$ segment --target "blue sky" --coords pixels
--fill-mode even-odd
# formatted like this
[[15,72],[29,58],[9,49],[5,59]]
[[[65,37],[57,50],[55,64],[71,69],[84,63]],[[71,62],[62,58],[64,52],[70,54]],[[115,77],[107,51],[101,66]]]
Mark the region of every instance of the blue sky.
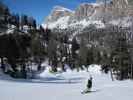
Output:
[[44,20],[46,16],[50,14],[50,12],[54,6],[58,5],[63,6],[72,10],[76,9],[76,8],[80,3],[85,2],[94,2],[97,0],[0,0],[1,1],[2,1],[9,7],[13,14],[14,13],[19,13],[20,15],[22,14],[26,14],[30,16],[32,16],[36,19],[39,24],[41,24]]

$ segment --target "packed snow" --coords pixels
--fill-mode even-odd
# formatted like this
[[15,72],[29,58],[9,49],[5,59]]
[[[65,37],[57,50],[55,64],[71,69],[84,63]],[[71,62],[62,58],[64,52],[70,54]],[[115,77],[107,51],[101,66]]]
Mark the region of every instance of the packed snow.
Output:
[[[77,72],[76,70],[72,71],[69,69],[67,69],[67,72],[58,73],[54,74],[49,72],[49,67],[47,67],[45,71],[38,75],[37,79],[27,80],[13,79],[3,75],[4,74],[0,74],[0,99],[3,100],[132,100],[133,96],[133,82],[130,80],[120,81],[116,81],[116,80],[112,82],[110,76],[110,74],[103,74],[100,70],[100,66],[96,65],[93,65],[89,67],[89,72],[83,71]],[[93,85],[92,90],[97,91],[95,92],[94,92],[86,94],[81,94],[82,91],[86,89],[87,80],[91,75],[93,78]]]

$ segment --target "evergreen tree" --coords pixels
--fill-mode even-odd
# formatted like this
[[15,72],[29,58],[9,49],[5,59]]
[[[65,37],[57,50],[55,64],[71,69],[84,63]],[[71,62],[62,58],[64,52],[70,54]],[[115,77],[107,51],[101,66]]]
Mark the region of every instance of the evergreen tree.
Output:
[[76,52],[79,48],[80,47],[78,43],[77,42],[76,38],[73,38],[72,43],[72,54],[73,58],[76,58],[77,55]]
[[26,15],[22,15],[21,18],[21,24],[22,28],[24,25],[28,25],[28,16]]
[[[91,48],[90,47],[87,53],[87,65],[90,65],[94,63],[93,53],[93,49]],[[88,70],[88,66],[86,66],[87,68],[87,72]]]
[[72,68],[75,68],[76,63],[79,63],[75,60],[79,57],[78,56],[76,52],[79,48],[80,47],[78,43],[77,42],[76,38],[73,38],[72,42],[72,46],[71,50],[72,54]]
[[54,39],[50,39],[50,40],[48,44],[48,51],[49,63],[52,67],[52,71],[56,72],[57,70],[57,41]]
[[112,62],[115,67],[115,71],[116,70],[118,75],[118,79],[122,80],[125,79],[129,77],[128,74],[129,76],[130,61],[131,63],[130,59],[131,61],[129,52],[128,48],[129,49],[125,35],[125,32],[124,34],[123,32],[124,35],[121,35],[121,33],[118,37],[118,40],[115,48],[112,55],[113,57]]
[[87,54],[88,50],[86,40],[85,42],[85,38],[82,37],[81,39],[79,52],[78,57],[78,61],[79,65],[78,63],[79,67],[83,68],[81,67],[84,65],[87,69],[88,72],[88,68],[87,57],[88,55]]
[[33,28],[36,29],[36,20],[32,17],[28,17],[28,25]]

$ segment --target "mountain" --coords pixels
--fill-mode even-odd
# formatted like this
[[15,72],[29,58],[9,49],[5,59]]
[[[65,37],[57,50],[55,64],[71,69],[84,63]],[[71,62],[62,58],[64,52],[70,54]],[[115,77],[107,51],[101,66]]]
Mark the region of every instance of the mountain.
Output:
[[[130,26],[130,23],[128,23],[130,19],[130,15],[132,15],[133,13],[133,9],[130,8],[128,3],[130,3],[126,1],[128,0],[111,0],[113,1],[108,0],[111,2],[107,2],[106,5],[103,3],[83,3],[79,5],[75,11],[73,11],[69,9],[59,6],[54,7],[50,14],[45,20],[42,25],[43,25],[44,28],[49,27],[47,28],[54,29],[63,29],[76,30],[76,32],[80,30],[80,31],[87,27],[88,27],[91,25],[95,26],[97,28],[103,28],[106,26],[105,24],[121,25],[121,26],[126,27],[126,25]],[[121,18],[123,17],[127,17],[126,20],[122,20]],[[119,23],[123,23],[122,25]],[[75,31],[74,32],[75,34]]]
[[[50,15],[46,18],[44,23],[43,24],[44,27],[48,27],[52,29],[54,28],[58,28],[63,29],[70,27],[70,28],[74,28],[80,26],[83,28],[88,25],[93,23],[97,24],[95,23],[99,24],[100,20],[98,20],[98,23],[94,16],[96,12],[100,11],[102,8],[99,4],[93,3],[82,3],[84,4],[80,4],[78,8],[74,11],[72,11],[66,8],[59,6],[54,7]],[[94,19],[94,21],[90,21],[90,19]],[[99,17],[98,15],[97,17]]]

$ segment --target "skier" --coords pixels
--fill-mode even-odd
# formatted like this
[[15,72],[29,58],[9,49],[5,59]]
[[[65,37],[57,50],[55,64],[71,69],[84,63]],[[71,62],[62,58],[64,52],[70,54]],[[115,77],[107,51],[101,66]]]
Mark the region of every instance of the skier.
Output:
[[83,91],[82,90],[81,94],[85,94],[93,91],[91,91],[92,85],[92,78],[91,76],[88,80],[87,85],[86,84],[87,88]]
[[87,86],[87,90],[88,92],[91,91],[92,85],[92,78],[91,76],[88,80]]

